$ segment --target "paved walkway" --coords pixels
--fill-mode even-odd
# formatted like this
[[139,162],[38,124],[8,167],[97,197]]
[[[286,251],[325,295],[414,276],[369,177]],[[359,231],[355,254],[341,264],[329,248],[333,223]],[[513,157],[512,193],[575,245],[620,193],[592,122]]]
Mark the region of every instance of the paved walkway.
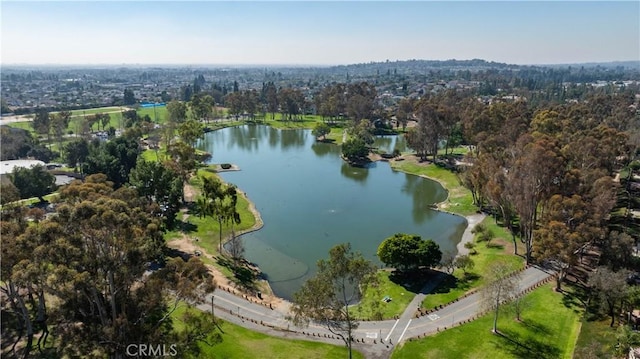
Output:
[[[364,353],[367,358],[388,358],[396,344],[411,338],[417,338],[432,334],[474,319],[481,313],[481,298],[479,293],[473,293],[439,309],[424,314],[418,311],[423,300],[445,277],[445,273],[439,273],[416,294],[401,316],[396,320],[374,321],[362,321],[354,334],[354,348]],[[199,306],[200,310],[214,311],[215,315],[226,320],[244,327],[278,337],[319,341],[336,345],[344,345],[342,341],[322,326],[313,324],[308,327],[296,327],[288,319],[290,304],[273,309],[263,303],[257,298],[219,289],[209,298],[209,302]],[[530,267],[520,272],[520,291],[524,292],[551,278],[551,273],[536,267]],[[472,229],[486,217],[482,214],[467,216],[468,225],[458,246],[459,255],[468,253],[463,243],[473,240]]]
[[[398,320],[372,321],[363,321],[354,333],[355,343],[354,348],[364,353],[367,358],[388,358],[394,345],[410,338],[416,338],[432,334],[473,319],[480,314],[481,297],[479,293],[472,294],[442,308],[421,316],[416,315],[418,305],[426,293],[438,284],[436,280],[421,290]],[[294,326],[287,318],[286,309],[280,310],[272,309],[260,303],[257,297],[241,297],[219,289],[213,296],[214,312],[217,316],[236,324],[271,335],[287,338],[313,340],[342,346],[342,341],[322,326],[312,324],[307,328]],[[520,273],[520,290],[524,291],[550,278],[551,274],[537,267],[530,267]],[[212,311],[210,296],[209,302],[199,306],[201,310]]]

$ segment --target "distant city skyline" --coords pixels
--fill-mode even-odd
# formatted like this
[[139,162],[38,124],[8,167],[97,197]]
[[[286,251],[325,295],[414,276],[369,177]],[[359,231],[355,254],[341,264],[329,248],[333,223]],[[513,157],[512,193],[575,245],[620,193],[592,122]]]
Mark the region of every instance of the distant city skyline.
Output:
[[210,65],[333,65],[417,59],[434,60],[456,59],[461,60],[477,59],[515,64],[559,64],[640,60],[640,1],[609,2],[483,2],[397,2],[220,2],[214,1],[180,2],[156,1],[128,2],[105,1],[69,2],[33,2],[1,1],[0,6],[0,60],[2,65],[30,64],[93,65],[119,64]]

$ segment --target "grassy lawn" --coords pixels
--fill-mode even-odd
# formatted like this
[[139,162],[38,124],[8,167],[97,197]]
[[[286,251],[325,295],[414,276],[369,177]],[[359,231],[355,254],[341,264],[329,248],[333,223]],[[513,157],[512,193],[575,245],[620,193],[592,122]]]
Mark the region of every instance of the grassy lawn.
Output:
[[10,127],[22,129],[27,131],[30,132],[35,135],[35,131],[32,126],[31,123],[32,122],[15,122],[11,123],[5,124]]
[[616,325],[612,328],[609,326],[610,322],[610,317],[604,317],[602,318],[591,318],[582,320],[580,331],[576,344],[575,359],[588,358],[592,358],[594,353],[599,357],[606,357],[606,354],[611,354],[614,350],[617,342],[616,337]]
[[[184,233],[191,237],[197,237],[199,240],[198,245],[205,249],[208,253],[213,255],[218,253],[218,247],[220,244],[219,225],[217,221],[209,217],[199,217],[190,212],[187,219],[177,226],[180,229],[166,233],[169,237],[178,237],[180,233]],[[237,208],[242,223],[235,225],[235,233],[249,229],[255,225],[256,219],[249,209],[249,202],[242,191],[240,189],[238,199]],[[201,185],[200,176],[211,177],[218,176],[208,168],[198,169],[197,176],[190,178],[190,184],[194,186],[198,193]],[[222,234],[223,240],[231,235],[232,231],[231,226],[223,223]]]
[[263,122],[264,124],[280,129],[312,129],[316,123],[321,122],[321,117],[317,116],[307,115],[302,117],[302,120],[288,121],[283,121],[281,114],[276,114],[275,120],[272,120],[270,115],[267,115],[267,118]]
[[482,223],[493,230],[496,236],[491,242],[490,246],[483,242],[474,241],[476,244],[475,249],[478,253],[471,256],[474,262],[474,268],[468,271],[466,277],[461,269],[457,269],[449,276],[430,294],[426,296],[422,303],[422,308],[431,309],[440,305],[446,304],[463,295],[471,289],[478,288],[484,284],[484,275],[490,264],[499,258],[511,264],[516,268],[523,268],[524,262],[522,257],[512,255],[513,249],[511,238],[507,231],[504,228],[497,226],[492,218],[486,217]]
[[[394,283],[390,278],[393,272],[385,270],[381,270],[377,273],[379,284],[377,288],[369,288],[365,291],[364,296],[360,303],[354,307],[354,315],[359,319],[390,319],[397,315],[401,315],[404,311],[415,295],[416,291],[421,288],[406,288],[399,284]],[[388,303],[381,301],[385,296],[389,296],[392,300]],[[380,316],[374,315],[375,311],[382,315]],[[421,284],[416,287],[421,287]]]
[[581,308],[573,303],[565,305],[564,295],[553,291],[553,283],[539,288],[525,297],[526,307],[523,313],[521,322],[514,321],[514,313],[503,310],[498,321],[498,328],[501,334],[497,335],[491,333],[493,314],[488,314],[477,320],[422,339],[409,341],[393,353],[392,358],[489,358],[493,359],[504,358],[571,358],[580,328]]
[[140,117],[144,117],[146,114],[150,117],[152,122],[156,123],[163,124],[168,120],[168,112],[166,106],[160,107],[155,107],[155,111],[153,107],[145,108],[140,108],[136,111]]
[[439,182],[448,190],[449,194],[448,198],[442,203],[438,205],[440,209],[465,216],[476,212],[477,208],[473,204],[471,192],[460,184],[456,175],[452,172],[433,164],[425,165],[417,163],[412,157],[403,161],[390,161],[390,164],[393,169],[411,174],[425,176]]
[[[348,357],[347,350],[344,346],[321,343],[312,341],[283,339],[247,329],[229,322],[220,320],[223,332],[222,337],[223,341],[217,345],[211,346],[200,344],[201,352],[199,358],[226,358],[231,359],[236,358],[240,359],[249,358],[295,358],[306,359],[343,358]],[[181,306],[172,315],[175,324],[174,328],[179,331],[184,327],[179,318],[187,309]],[[353,358],[365,358],[361,353],[354,351]]]

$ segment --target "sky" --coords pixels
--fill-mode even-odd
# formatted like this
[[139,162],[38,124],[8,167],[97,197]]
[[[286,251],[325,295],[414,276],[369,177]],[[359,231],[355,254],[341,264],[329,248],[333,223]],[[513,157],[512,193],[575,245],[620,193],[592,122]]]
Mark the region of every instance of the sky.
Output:
[[606,2],[510,1],[435,2],[431,1],[337,1],[233,2],[211,1],[180,2],[168,1],[49,1],[41,2],[0,0],[0,64],[68,64],[72,65],[135,64],[278,65],[330,65],[415,59],[436,60],[476,58],[514,64],[557,64],[640,60],[640,1]]

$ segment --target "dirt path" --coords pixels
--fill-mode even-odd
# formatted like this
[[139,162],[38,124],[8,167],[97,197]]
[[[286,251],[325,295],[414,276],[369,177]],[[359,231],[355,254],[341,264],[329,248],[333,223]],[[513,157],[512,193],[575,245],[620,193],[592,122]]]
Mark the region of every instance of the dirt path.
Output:
[[[184,235],[179,239],[173,240],[167,243],[168,247],[181,251],[188,254],[194,254],[196,250],[202,252],[202,256],[206,257],[214,261],[217,259],[214,256],[208,253],[194,242],[193,240],[186,235]],[[239,288],[217,268],[210,264],[206,264],[206,266],[215,279],[218,290],[241,293],[243,291]],[[251,298],[266,305],[270,305],[275,309],[282,311],[288,311],[289,303],[283,299],[273,295],[269,288],[268,292],[264,291],[263,290],[261,302],[256,296]],[[261,281],[262,285],[266,281]]]

